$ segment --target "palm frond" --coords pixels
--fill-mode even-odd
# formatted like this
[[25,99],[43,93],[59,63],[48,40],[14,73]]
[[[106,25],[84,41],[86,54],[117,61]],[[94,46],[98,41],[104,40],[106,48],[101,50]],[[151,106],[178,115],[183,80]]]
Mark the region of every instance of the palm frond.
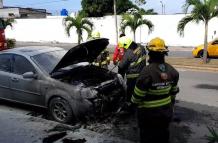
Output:
[[83,24],[81,25],[88,25],[92,30],[93,26],[93,23],[90,21],[86,19],[83,19],[81,23]]
[[141,25],[146,25],[148,27],[149,31],[148,33],[151,33],[153,31],[154,27],[154,26],[150,20],[144,19],[142,21],[141,19],[138,23],[138,26],[137,27]]
[[14,20],[16,19],[10,18],[6,19],[4,21],[4,27],[7,28],[5,27],[10,26],[12,28],[13,27],[13,23],[17,22]]
[[211,142],[218,142],[218,134],[213,128],[207,127],[210,133],[210,135],[206,136],[207,140]]
[[190,22],[194,20],[192,16],[190,15],[188,16],[187,16],[183,18],[179,21],[179,23],[177,27],[177,32],[179,32],[180,36],[184,36],[184,29],[186,25]]
[[92,36],[91,35],[92,29],[89,27],[84,25],[82,28],[83,29],[88,33],[88,37]]
[[70,29],[74,26],[73,23],[71,23],[65,26],[65,30],[68,36],[70,36]]
[[74,22],[75,20],[75,18],[69,16],[63,19],[63,25],[66,26],[68,22]]
[[212,12],[211,17],[211,18],[216,17],[218,17],[218,7],[216,10]]
[[209,17],[210,16],[208,12],[207,7],[204,5],[202,5],[198,7],[194,7],[192,11],[191,12],[191,18],[192,16],[194,20],[198,23],[202,20],[202,21],[206,21]]
[[190,6],[194,6],[197,7],[201,5],[202,5],[202,1],[200,0],[186,0],[185,4],[183,5],[183,9],[186,14]]

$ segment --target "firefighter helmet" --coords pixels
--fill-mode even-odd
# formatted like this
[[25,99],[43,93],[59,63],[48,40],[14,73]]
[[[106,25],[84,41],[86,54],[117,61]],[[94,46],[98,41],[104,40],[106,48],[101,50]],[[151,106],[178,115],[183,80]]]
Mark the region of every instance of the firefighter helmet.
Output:
[[132,42],[133,42],[132,39],[129,38],[125,36],[123,37],[121,37],[118,42],[119,47],[122,48],[128,49]]
[[157,37],[157,38],[152,39],[148,44],[147,47],[148,51],[159,52],[168,52],[168,50],[163,39]]

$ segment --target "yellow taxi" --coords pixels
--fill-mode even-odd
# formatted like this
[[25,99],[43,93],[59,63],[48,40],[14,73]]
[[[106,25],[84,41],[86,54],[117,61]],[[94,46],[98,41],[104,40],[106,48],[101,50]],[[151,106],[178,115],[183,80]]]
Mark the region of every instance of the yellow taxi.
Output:
[[[218,39],[216,39],[208,43],[207,51],[207,55],[210,57],[218,57]],[[195,57],[203,57],[203,53],[204,45],[202,45],[204,44],[200,45],[196,47],[192,50],[192,55]]]

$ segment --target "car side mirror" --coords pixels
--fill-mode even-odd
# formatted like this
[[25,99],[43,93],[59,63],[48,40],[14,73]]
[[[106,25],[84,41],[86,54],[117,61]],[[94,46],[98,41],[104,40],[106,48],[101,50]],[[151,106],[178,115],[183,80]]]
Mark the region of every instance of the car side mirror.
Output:
[[23,74],[23,78],[28,79],[37,79],[38,75],[37,77],[37,74],[35,74],[32,72],[27,72]]

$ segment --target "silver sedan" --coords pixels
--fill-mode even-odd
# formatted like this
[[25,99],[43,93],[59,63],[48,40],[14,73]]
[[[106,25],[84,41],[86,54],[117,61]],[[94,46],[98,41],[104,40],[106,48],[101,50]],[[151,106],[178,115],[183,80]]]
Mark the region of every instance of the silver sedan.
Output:
[[118,107],[125,94],[125,88],[123,80],[121,76],[105,69],[95,66],[91,64],[98,55],[108,46],[108,39],[97,39],[79,45],[67,51],[61,48],[53,47],[27,47],[11,49],[0,52],[0,98],[6,100],[47,108],[51,117],[58,122],[67,123],[78,120],[87,116],[104,112],[109,112],[117,110]]

